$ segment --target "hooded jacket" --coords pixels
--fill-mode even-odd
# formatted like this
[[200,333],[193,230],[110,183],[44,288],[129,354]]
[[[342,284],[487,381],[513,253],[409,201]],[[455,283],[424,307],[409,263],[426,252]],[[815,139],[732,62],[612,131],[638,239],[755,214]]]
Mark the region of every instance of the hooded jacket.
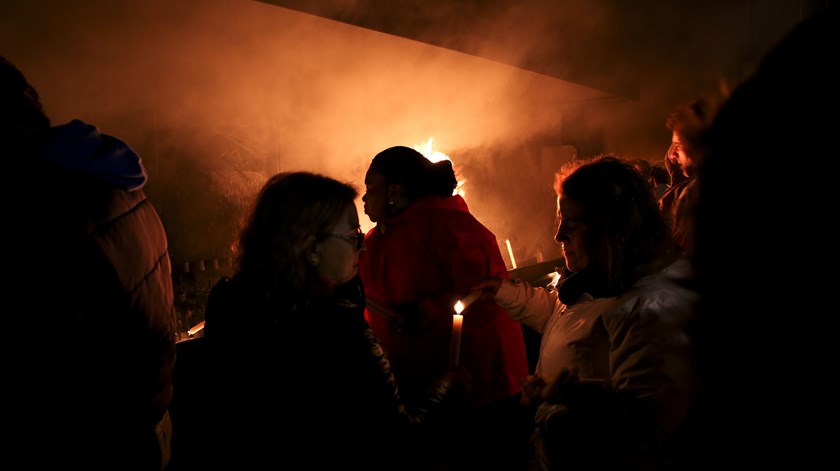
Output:
[[160,469],[166,449],[160,447],[159,437],[172,396],[176,325],[167,238],[160,217],[142,189],[147,177],[139,156],[127,144],[77,119],[64,125],[52,127],[26,153],[7,165],[4,203],[8,220],[14,223],[6,232],[15,249],[10,255],[13,276],[8,295],[22,301],[23,310],[16,312],[28,341],[27,354],[19,359],[22,409],[21,436],[51,452],[33,455],[34,462],[59,458],[63,465],[79,464],[86,469]]

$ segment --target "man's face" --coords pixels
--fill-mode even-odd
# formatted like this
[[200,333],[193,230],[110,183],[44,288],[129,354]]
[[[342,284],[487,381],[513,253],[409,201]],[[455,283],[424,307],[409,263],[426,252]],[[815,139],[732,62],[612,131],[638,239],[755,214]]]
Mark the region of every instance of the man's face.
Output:
[[669,157],[673,160],[679,163],[685,176],[688,177],[690,173],[688,169],[694,166],[694,159],[686,153],[684,145],[680,136],[679,136],[675,130],[672,134],[672,143],[669,152]]

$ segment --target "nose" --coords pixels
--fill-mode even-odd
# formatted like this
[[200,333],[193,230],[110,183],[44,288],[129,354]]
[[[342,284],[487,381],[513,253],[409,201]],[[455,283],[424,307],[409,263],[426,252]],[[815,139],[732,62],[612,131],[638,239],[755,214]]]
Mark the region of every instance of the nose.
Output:
[[563,229],[563,225],[561,224],[560,224],[554,238],[555,241],[559,243],[563,243],[566,239]]

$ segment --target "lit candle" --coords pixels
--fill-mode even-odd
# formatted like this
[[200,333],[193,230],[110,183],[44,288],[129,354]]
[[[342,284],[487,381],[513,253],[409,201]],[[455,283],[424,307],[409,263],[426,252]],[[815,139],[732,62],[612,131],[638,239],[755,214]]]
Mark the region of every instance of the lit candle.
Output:
[[512,265],[512,269],[516,269],[517,265],[514,256],[511,244],[509,239],[506,239],[506,243],[509,254],[510,260]]
[[[460,300],[456,303],[455,308],[456,312],[460,313],[472,304],[482,294],[482,290],[474,290],[466,297]],[[460,303],[460,309],[458,308]]]
[[191,338],[193,336],[200,331],[204,329],[205,325],[205,321],[201,321],[190,329],[188,330],[188,334]]
[[456,312],[453,316],[453,322],[450,352],[450,364],[455,367],[459,366],[461,337],[463,320],[463,316],[461,313],[464,307],[460,300],[455,305]]

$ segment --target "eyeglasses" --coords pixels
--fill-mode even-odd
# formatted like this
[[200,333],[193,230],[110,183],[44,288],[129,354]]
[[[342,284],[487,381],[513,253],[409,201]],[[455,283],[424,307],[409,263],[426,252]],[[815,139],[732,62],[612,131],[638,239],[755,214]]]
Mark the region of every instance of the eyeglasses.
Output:
[[360,231],[355,234],[348,236],[349,235],[334,233],[329,233],[321,234],[322,237],[334,237],[345,241],[352,244],[356,251],[360,251],[365,248],[364,241],[364,234]]

